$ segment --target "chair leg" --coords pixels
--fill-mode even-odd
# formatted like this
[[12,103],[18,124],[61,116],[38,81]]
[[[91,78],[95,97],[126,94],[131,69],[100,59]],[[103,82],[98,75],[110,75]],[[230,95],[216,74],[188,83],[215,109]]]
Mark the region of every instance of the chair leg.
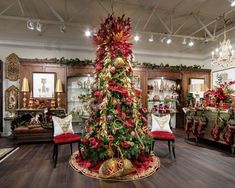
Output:
[[173,139],[172,144],[172,149],[174,158],[176,159],[175,150],[175,141]]
[[57,161],[58,155],[58,145],[56,144],[53,146],[55,147],[55,151],[54,164],[54,168],[56,168]]
[[54,159],[55,157],[56,149],[56,145],[54,144],[53,150],[53,154],[52,158]]
[[169,153],[171,153],[171,149],[170,144],[171,146],[170,141],[168,141],[168,145]]
[[155,139],[152,143],[151,149],[153,152],[154,148]]
[[72,146],[72,143],[70,143],[70,144],[71,156],[73,152]]

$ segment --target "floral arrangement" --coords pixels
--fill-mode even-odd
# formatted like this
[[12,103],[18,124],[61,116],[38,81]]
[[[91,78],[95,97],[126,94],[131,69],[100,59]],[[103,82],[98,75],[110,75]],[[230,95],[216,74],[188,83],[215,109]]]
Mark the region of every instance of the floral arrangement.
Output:
[[[208,95],[210,98],[210,106],[214,106],[218,108],[222,106],[224,105],[222,104],[226,104],[230,103],[230,105],[233,101],[232,100],[232,95],[234,92],[233,88],[232,87],[235,83],[235,81],[224,82],[222,76],[218,74],[217,77],[217,85],[215,89],[216,90],[209,91],[204,94],[207,99]],[[226,108],[230,107],[227,104]]]
[[224,103],[228,103],[232,102],[231,99],[231,94],[235,93],[233,92],[235,91],[231,88],[232,87],[230,86],[235,84],[235,81],[229,81],[231,82],[227,82],[221,83],[220,82],[219,87],[216,88],[214,92],[214,97],[216,98],[216,102],[219,103],[223,102]]

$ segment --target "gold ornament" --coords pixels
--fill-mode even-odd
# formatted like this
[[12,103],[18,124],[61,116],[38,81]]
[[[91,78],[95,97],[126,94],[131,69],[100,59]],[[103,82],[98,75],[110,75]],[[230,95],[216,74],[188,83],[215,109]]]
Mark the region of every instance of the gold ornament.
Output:
[[111,102],[113,106],[114,104],[114,106],[117,105],[118,101],[116,98],[112,98]]
[[124,159],[123,162],[123,174],[121,175],[126,175],[136,171],[135,167],[133,165],[130,160],[126,159]]
[[114,65],[116,68],[120,68],[125,66],[125,64],[124,60],[120,57],[116,58],[114,61]]
[[131,136],[135,137],[134,136],[136,135],[135,131],[131,131]]

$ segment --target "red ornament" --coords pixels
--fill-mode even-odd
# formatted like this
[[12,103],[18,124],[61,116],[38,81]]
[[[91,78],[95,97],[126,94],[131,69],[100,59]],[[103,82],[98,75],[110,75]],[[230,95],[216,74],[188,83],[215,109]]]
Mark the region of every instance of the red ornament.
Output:
[[125,150],[126,149],[130,148],[131,145],[126,141],[125,140],[122,144],[122,146]]
[[111,67],[110,73],[111,72],[112,74],[116,73],[116,68],[115,67]]
[[96,64],[96,70],[99,71],[103,69],[101,68],[103,68],[101,64]]
[[113,142],[114,138],[112,135],[108,135],[108,138],[109,142]]

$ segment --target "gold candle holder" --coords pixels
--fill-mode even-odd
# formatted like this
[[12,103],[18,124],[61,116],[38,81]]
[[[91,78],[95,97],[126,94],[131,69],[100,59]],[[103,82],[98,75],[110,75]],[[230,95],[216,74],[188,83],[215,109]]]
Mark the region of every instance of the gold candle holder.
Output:
[[63,91],[62,82],[59,78],[56,83],[56,90],[55,90],[57,94],[57,108],[61,108],[61,97],[60,96],[62,92],[63,94]]
[[29,93],[29,86],[28,79],[26,78],[24,78],[22,83],[22,87],[21,91],[23,92],[23,108],[26,108],[27,106],[26,102],[27,100],[26,95],[28,91]]

